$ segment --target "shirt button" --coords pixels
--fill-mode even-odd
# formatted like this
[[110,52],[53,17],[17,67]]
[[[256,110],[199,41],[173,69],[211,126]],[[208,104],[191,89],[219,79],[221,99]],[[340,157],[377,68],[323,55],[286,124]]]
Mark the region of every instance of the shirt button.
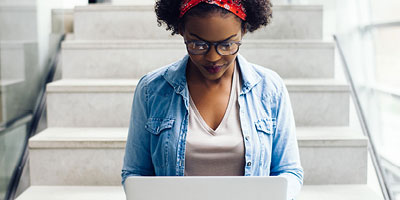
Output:
[[251,164],[253,163],[249,162],[248,161],[247,166],[251,166]]

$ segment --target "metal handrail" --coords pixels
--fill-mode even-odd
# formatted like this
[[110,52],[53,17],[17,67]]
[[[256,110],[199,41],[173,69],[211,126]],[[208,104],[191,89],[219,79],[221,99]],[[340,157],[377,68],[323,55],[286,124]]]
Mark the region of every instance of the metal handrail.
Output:
[[49,72],[46,76],[44,84],[39,93],[37,102],[34,109],[32,121],[30,130],[25,139],[24,144],[24,148],[23,153],[20,158],[17,166],[14,170],[5,198],[5,200],[11,200],[15,199],[16,192],[22,173],[24,167],[27,161],[28,157],[28,142],[30,137],[34,136],[37,130],[39,123],[41,117],[45,107],[46,103],[46,97],[45,99],[46,91],[46,84],[53,81],[61,49],[61,44],[65,39],[65,34],[63,34],[59,40],[55,54],[53,56],[49,61],[47,66],[50,66]]
[[390,21],[388,22],[374,23],[362,26],[361,28],[360,26],[360,30],[363,32],[366,32],[372,30],[372,29],[381,28],[382,28],[399,27],[400,25],[400,21]]
[[26,112],[13,119],[8,121],[0,126],[0,135],[7,133],[7,131],[26,123],[31,120],[26,120],[31,114],[30,112]]
[[357,92],[356,92],[354,83],[350,73],[350,71],[339,41],[336,35],[333,35],[334,40],[338,49],[343,66],[346,77],[350,85],[351,90],[351,94],[354,101],[356,110],[360,123],[364,135],[368,137],[369,148],[368,149],[370,153],[372,162],[374,166],[380,186],[385,200],[394,200],[387,183],[387,180],[383,172],[381,164],[378,158],[379,158],[374,143],[372,139],[371,133],[367,124],[364,112],[361,106],[359,98]]
[[395,98],[400,98],[400,91],[396,90],[392,90],[381,86],[375,86],[371,87],[368,87],[371,89],[380,93],[387,95],[389,95]]

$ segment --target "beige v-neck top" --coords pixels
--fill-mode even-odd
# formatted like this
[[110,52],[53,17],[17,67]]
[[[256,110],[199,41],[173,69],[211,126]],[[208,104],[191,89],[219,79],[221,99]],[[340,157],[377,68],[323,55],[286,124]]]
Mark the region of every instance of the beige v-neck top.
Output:
[[240,81],[237,67],[235,66],[232,82],[231,90],[228,105],[223,118],[216,131],[209,127],[200,114],[190,96],[189,105],[189,122],[186,140],[185,167],[185,176],[244,176],[245,159],[244,144],[241,126],[240,126],[238,98],[240,85]]

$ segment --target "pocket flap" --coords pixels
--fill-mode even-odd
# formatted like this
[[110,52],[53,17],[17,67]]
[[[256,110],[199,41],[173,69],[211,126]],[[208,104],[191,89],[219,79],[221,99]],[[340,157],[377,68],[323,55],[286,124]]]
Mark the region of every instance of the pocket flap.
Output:
[[175,120],[174,119],[164,118],[149,118],[145,126],[146,130],[147,130],[153,134],[156,135],[161,134],[159,133],[166,129],[172,128],[173,125]]
[[255,121],[255,126],[258,131],[263,132],[266,134],[272,134],[274,131],[274,126],[275,120],[268,118],[266,119],[262,119],[256,122]]

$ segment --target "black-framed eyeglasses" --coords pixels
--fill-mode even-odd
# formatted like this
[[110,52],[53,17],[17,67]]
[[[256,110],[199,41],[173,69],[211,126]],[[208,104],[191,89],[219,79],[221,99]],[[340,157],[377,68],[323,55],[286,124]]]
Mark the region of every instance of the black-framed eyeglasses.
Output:
[[237,41],[227,41],[215,42],[211,42],[200,40],[194,40],[190,41],[185,41],[186,46],[189,53],[195,55],[204,55],[208,53],[212,44],[215,48],[217,53],[222,56],[227,55],[231,55],[236,54],[239,50],[239,46],[241,45],[241,41],[235,42]]

